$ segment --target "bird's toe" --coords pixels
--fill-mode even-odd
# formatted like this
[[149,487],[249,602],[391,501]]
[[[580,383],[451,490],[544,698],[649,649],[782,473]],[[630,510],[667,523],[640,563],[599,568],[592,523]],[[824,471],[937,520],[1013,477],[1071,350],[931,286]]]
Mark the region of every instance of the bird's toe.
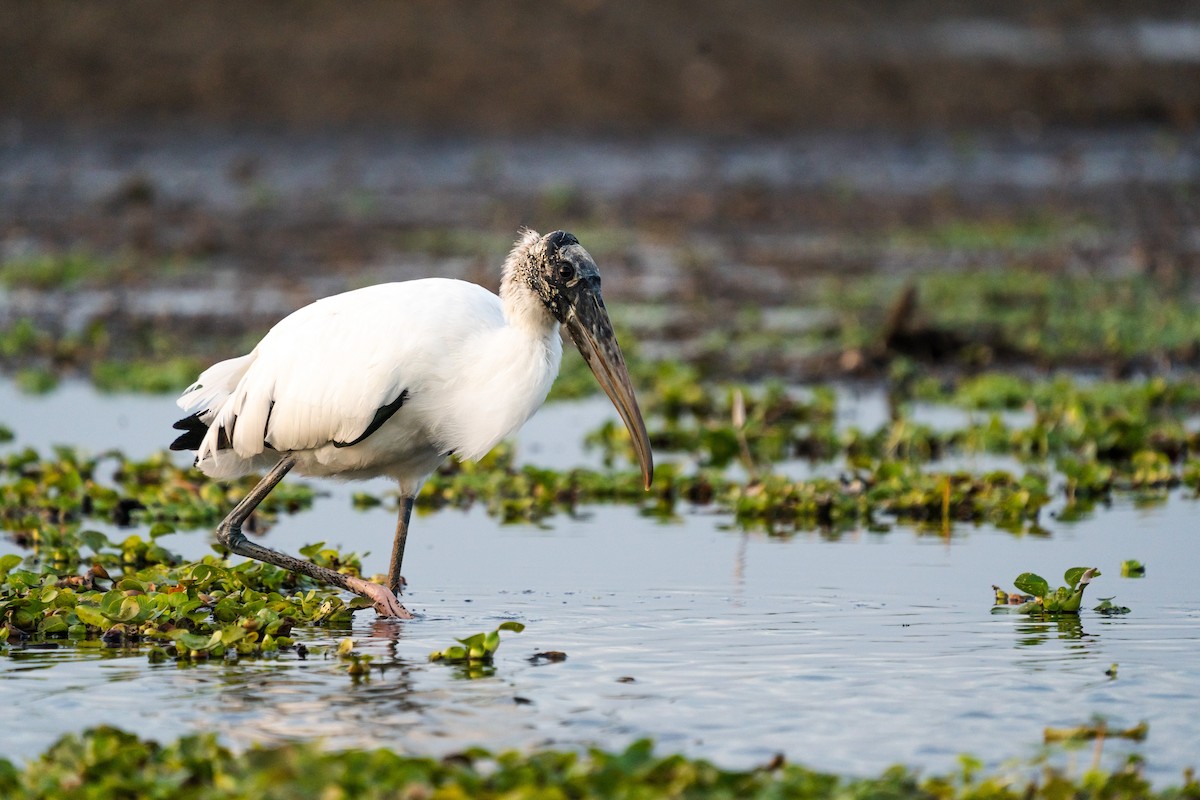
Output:
[[375,607],[381,617],[402,619],[406,620],[413,619],[414,615],[410,612],[401,604],[393,598],[390,601],[376,602]]
[[393,591],[383,585],[356,578],[347,579],[348,588],[356,593],[373,601],[374,607],[381,616],[402,619],[413,619],[413,615],[400,603]]

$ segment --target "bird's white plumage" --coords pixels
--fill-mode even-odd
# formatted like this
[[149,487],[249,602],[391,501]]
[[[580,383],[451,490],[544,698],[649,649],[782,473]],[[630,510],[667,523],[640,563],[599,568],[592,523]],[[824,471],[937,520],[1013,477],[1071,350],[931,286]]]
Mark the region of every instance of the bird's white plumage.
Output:
[[[414,490],[450,451],[463,458],[479,458],[523,424],[543,402],[558,371],[562,349],[557,323],[541,306],[523,307],[468,282],[435,278],[373,286],[322,299],[291,314],[276,325],[250,354],[218,363],[207,370],[177,401],[186,412],[197,413],[209,429],[197,453],[197,466],[211,477],[228,478],[269,467],[288,450],[297,456],[296,469],[304,474],[355,477],[393,475],[406,490]],[[340,447],[333,444],[352,442],[364,433],[380,408],[396,400],[402,392],[407,392],[399,411],[361,443]],[[222,429],[231,446],[220,449]]]

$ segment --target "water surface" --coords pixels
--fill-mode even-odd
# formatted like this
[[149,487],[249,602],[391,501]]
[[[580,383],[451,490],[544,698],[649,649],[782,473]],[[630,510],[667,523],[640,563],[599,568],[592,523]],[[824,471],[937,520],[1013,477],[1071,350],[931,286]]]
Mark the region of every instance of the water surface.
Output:
[[[746,768],[778,753],[821,769],[869,774],[897,761],[932,772],[954,769],[958,753],[972,752],[991,764],[1038,756],[1044,727],[1083,724],[1100,715],[1116,728],[1150,722],[1146,742],[1106,741],[1106,764],[1138,753],[1157,783],[1176,783],[1200,740],[1196,688],[1200,683],[1200,603],[1190,586],[1196,502],[1177,493],[1164,504],[1143,508],[1124,501],[1078,523],[1044,519],[1049,536],[1018,536],[989,527],[958,526],[949,538],[898,526],[888,533],[802,534],[784,538],[737,531],[725,515],[685,507],[674,521],[656,522],[627,507],[591,507],[538,524],[500,525],[478,509],[421,514],[414,521],[405,565],[413,623],[382,622],[361,611],[351,630],[308,629],[297,633],[311,645],[334,644],[347,634],[376,659],[369,679],[356,682],[323,656],[194,665],[150,664],[143,653],[28,649],[0,658],[0,703],[13,721],[0,735],[0,755],[33,757],[62,733],[109,722],[155,738],[213,729],[234,745],[317,737],[333,745],[386,745],[402,751],[440,755],[470,747],[623,747],[636,738],[653,737],[660,747]],[[46,445],[53,434],[98,450],[117,444],[135,457],[161,445],[154,430],[175,417],[168,398],[99,398],[76,388],[10,406],[11,390],[0,383],[1,419],[18,433],[18,443]],[[289,551],[320,539],[363,553],[367,572],[384,572],[394,519],[386,508],[355,512],[348,501],[354,486],[325,483],[313,510],[283,519],[266,534],[266,543]],[[1047,622],[991,613],[991,586],[1033,569],[1053,581],[1072,565],[1099,565],[1105,574],[1089,590],[1085,607],[1110,594],[1134,613],[1111,619],[1086,610],[1077,620]],[[609,412],[603,402],[547,408],[522,436],[523,457],[560,467],[591,457],[569,446]],[[458,668],[427,662],[427,653],[509,618],[526,623],[525,633],[504,636],[492,676],[464,681]],[[199,531],[165,537],[161,543],[189,557],[207,552],[212,535]],[[1122,579],[1119,564],[1130,557],[1148,564],[1146,579]],[[544,650],[564,651],[566,662],[534,665],[529,657]],[[35,419],[42,414],[62,418],[62,427]],[[382,493],[386,481],[365,487]]]

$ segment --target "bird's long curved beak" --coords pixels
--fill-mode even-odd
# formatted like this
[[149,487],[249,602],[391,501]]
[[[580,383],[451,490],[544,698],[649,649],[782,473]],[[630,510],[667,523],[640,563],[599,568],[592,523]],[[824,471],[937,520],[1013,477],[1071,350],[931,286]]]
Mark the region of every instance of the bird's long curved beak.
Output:
[[628,429],[641,468],[645,489],[650,489],[653,476],[653,460],[648,436],[642,415],[635,396],[630,376],[604,304],[598,291],[585,293],[566,313],[565,325],[576,346],[603,389],[613,403]]

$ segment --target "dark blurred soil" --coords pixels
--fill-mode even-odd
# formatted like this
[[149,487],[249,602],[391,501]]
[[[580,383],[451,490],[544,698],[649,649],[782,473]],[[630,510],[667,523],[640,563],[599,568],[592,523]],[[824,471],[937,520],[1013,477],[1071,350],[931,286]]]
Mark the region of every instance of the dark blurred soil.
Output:
[[0,1],[0,93],[5,113],[27,118],[112,121],[181,119],[296,126],[380,123],[414,130],[488,133],[663,133],[773,134],[809,130],[1151,123],[1190,126],[1200,120],[1200,2],[1090,0],[790,2],[786,0],[715,2],[613,0],[392,2],[383,0],[349,3],[163,3],[152,0],[35,3]]

